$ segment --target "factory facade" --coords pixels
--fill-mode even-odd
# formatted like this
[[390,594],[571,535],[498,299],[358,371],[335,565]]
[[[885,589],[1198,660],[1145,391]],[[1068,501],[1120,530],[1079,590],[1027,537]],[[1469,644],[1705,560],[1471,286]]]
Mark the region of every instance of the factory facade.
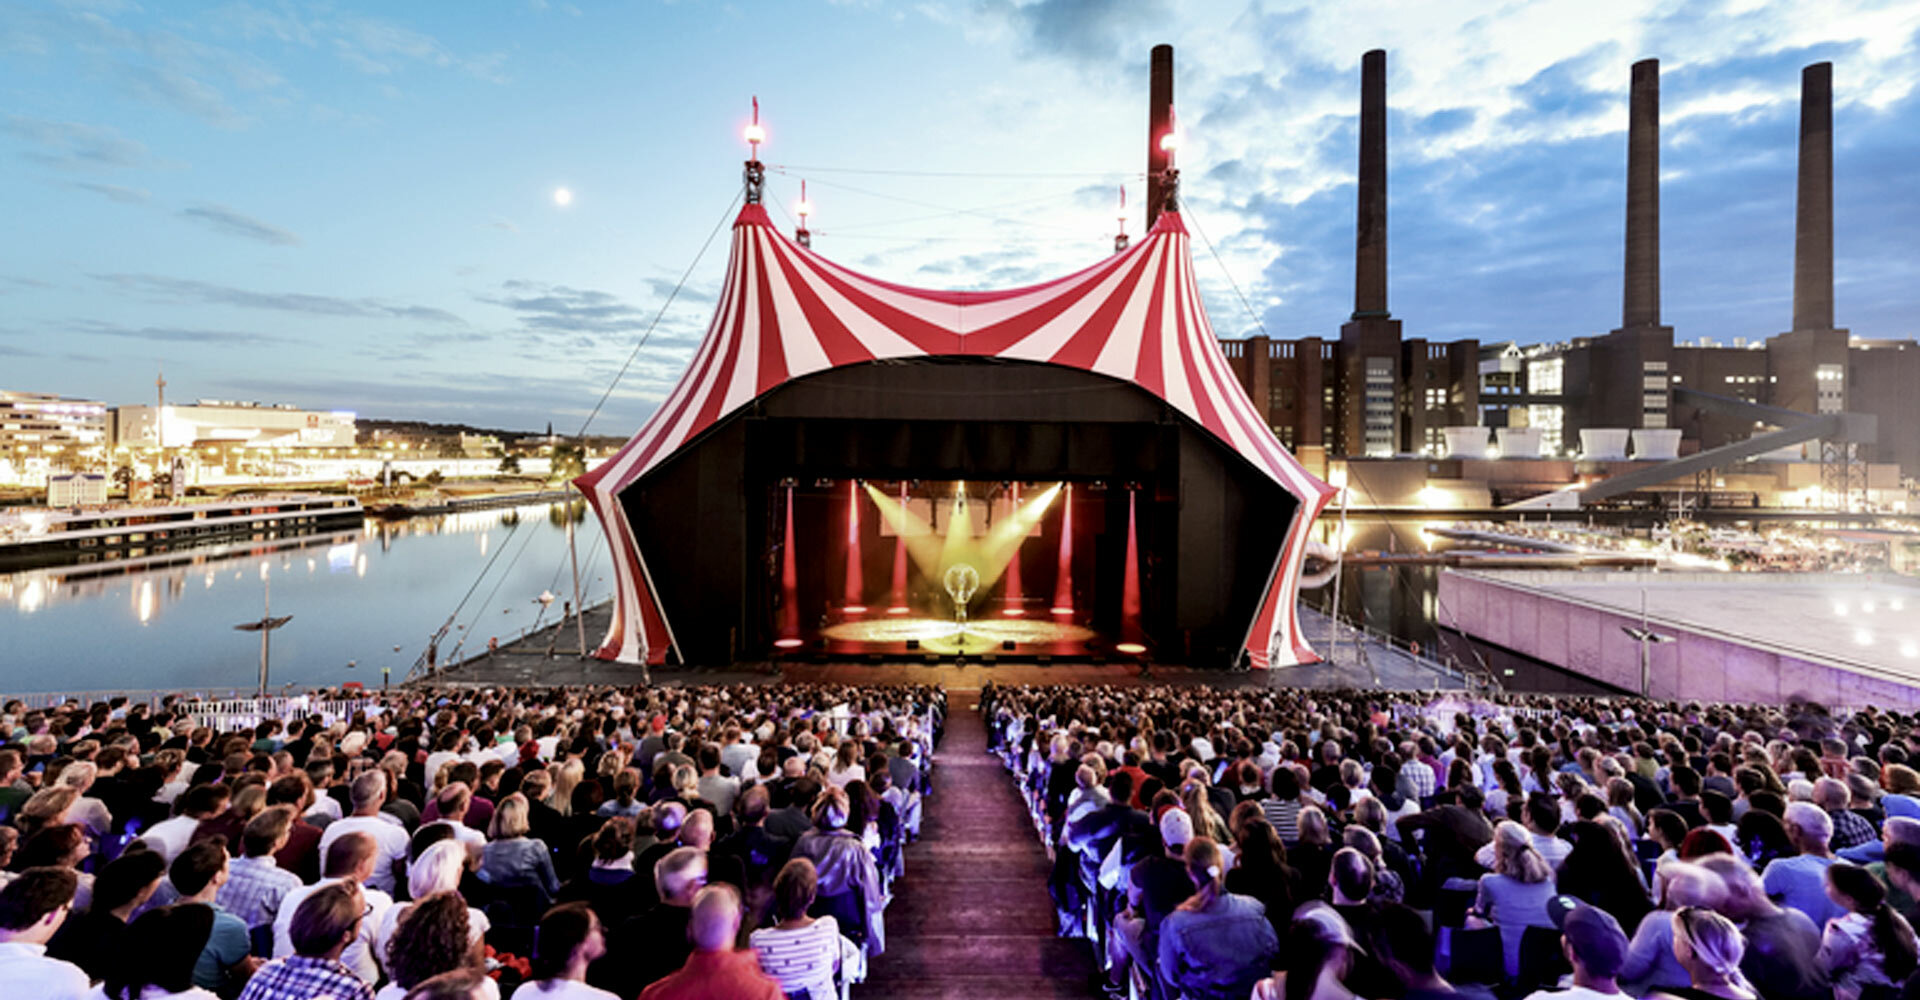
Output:
[[[1881,432],[1871,444],[1847,444],[1851,460],[1897,467],[1900,478],[1920,479],[1920,436],[1903,431],[1920,425],[1920,342],[1859,339],[1834,324],[1831,63],[1809,65],[1802,74],[1793,315],[1790,330],[1727,344],[1679,338],[1661,319],[1659,177],[1659,66],[1654,59],[1635,63],[1631,75],[1622,315],[1620,327],[1606,334],[1538,345],[1409,339],[1387,309],[1385,52],[1373,51],[1362,62],[1354,312],[1335,338],[1226,340],[1222,344],[1239,379],[1280,440],[1323,475],[1330,461],[1395,457],[1429,459],[1666,460],[1728,445],[1806,415],[1854,413],[1875,417]],[[1807,442],[1794,454],[1772,453],[1773,460],[1820,460],[1821,442]]]

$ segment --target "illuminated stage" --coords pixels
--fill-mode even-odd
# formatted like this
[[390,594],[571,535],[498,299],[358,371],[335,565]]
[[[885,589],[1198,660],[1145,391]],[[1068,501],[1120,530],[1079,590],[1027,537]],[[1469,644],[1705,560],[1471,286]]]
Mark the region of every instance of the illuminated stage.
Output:
[[[775,655],[1095,658],[1139,655],[1147,649],[1141,614],[1137,511],[1146,488],[1141,483],[826,479],[785,479],[775,482],[767,495],[777,514],[778,584],[772,589]],[[1101,574],[1124,558],[1120,573]]]
[[821,630],[830,652],[906,652],[911,641],[921,650],[939,655],[974,655],[1000,652],[1008,642],[1030,654],[1071,656],[1086,653],[1097,634],[1092,629],[1069,622],[1020,618],[980,619],[959,623],[949,620],[908,617],[845,621]]

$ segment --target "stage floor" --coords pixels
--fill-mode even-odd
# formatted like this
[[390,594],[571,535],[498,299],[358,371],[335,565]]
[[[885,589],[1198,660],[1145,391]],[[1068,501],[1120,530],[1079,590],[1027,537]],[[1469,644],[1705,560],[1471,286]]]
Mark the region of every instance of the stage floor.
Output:
[[826,652],[836,655],[884,654],[905,656],[915,650],[946,656],[1003,653],[1010,656],[1077,656],[1095,653],[1095,631],[1064,619],[1015,617],[985,617],[965,622],[902,615],[853,619],[826,627],[820,634]]

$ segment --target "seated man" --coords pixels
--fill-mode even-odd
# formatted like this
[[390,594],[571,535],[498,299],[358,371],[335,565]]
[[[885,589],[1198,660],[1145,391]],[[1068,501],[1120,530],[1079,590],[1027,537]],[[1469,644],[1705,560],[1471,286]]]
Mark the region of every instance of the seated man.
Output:
[[89,995],[89,978],[77,965],[46,957],[46,944],[65,921],[78,883],[77,874],[66,868],[42,867],[29,869],[0,888],[0,985],[0,991],[9,996],[32,997],[41,1000],[81,1000]]
[[340,960],[346,949],[360,940],[362,919],[366,906],[359,882],[343,879],[325,885],[299,901],[289,928],[294,954],[266,964],[248,982],[238,1000],[373,1000],[373,989]]
[[732,1000],[785,1000],[778,983],[762,971],[756,952],[735,948],[742,920],[741,897],[731,885],[713,885],[701,890],[693,901],[688,929],[694,950],[680,970],[645,988],[638,1000],[700,1000],[723,996]]

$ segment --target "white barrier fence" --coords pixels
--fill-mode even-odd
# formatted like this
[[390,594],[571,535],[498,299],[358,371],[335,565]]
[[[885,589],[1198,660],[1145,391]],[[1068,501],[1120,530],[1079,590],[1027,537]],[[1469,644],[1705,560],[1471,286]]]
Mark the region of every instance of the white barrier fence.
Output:
[[210,701],[189,701],[178,706],[192,719],[195,725],[211,727],[218,732],[251,729],[267,719],[285,721],[319,715],[326,725],[351,718],[353,714],[368,707],[372,702],[365,700],[318,700],[305,696],[289,697],[245,698]]

